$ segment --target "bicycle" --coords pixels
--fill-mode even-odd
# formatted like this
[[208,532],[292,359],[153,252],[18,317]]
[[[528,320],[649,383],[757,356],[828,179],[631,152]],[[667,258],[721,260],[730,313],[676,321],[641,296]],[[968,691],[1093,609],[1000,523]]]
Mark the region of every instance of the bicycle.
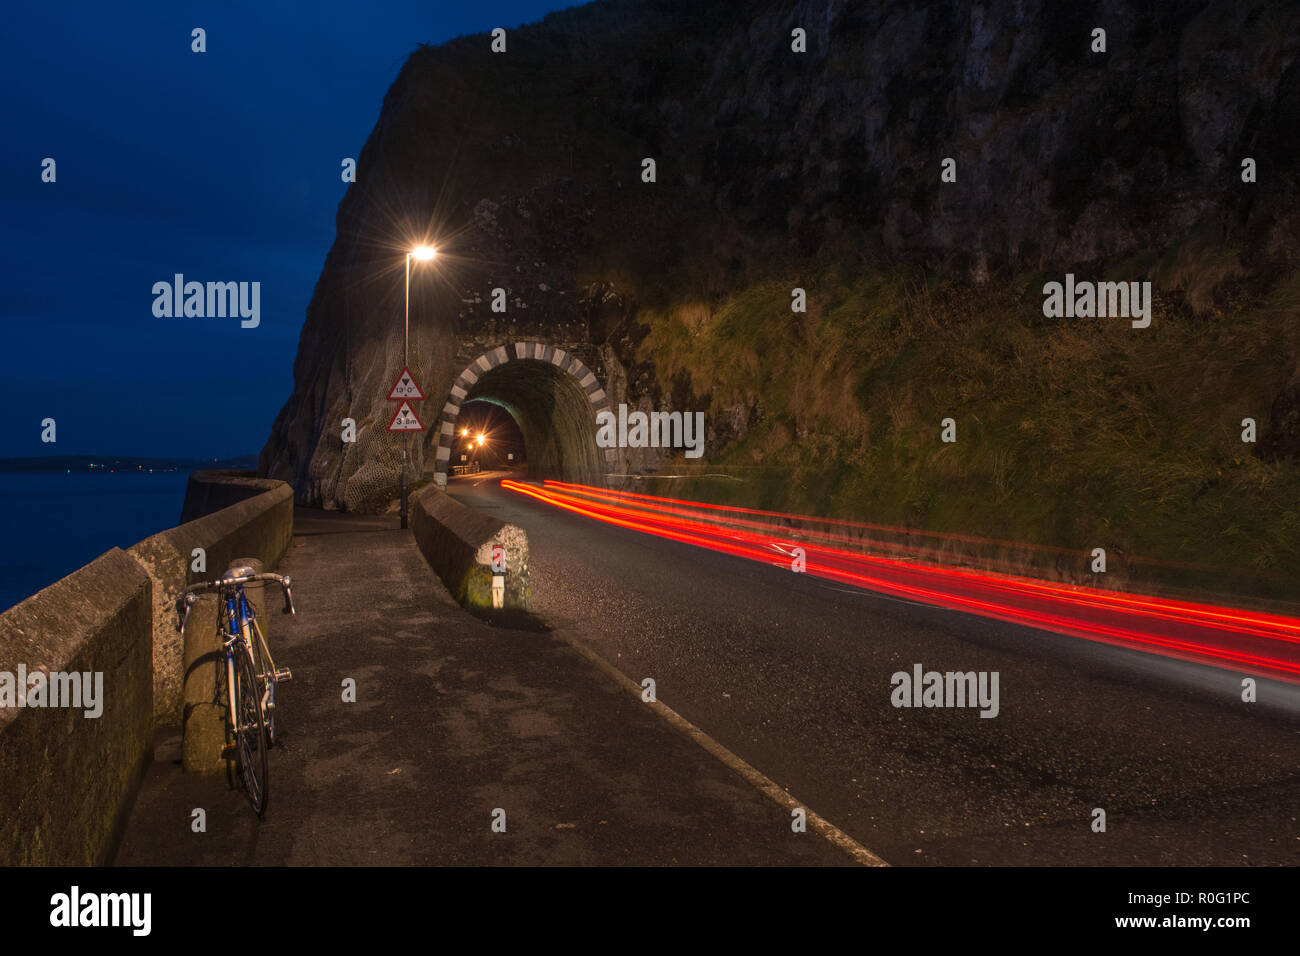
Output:
[[200,592],[216,591],[218,595],[217,632],[222,641],[225,664],[229,731],[233,741],[222,750],[222,758],[236,758],[239,778],[259,819],[264,818],[269,799],[268,750],[275,742],[275,686],[292,678],[289,668],[277,668],[264,635],[244,591],[244,584],[271,580],[281,585],[285,600],[283,614],[295,614],[290,578],[272,573],[257,573],[248,566],[230,567],[218,580],[188,585],[176,598],[177,628],[183,635],[189,614]]

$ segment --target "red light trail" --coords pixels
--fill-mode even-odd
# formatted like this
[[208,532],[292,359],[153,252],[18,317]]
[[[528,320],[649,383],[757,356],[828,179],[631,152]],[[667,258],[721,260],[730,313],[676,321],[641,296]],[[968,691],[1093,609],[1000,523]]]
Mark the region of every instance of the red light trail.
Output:
[[[1058,584],[1006,574],[975,571],[844,549],[858,539],[842,533],[799,530],[756,519],[765,518],[843,528],[876,528],[896,533],[904,530],[837,520],[693,502],[550,481],[542,487],[505,479],[500,486],[564,510],[620,527],[764,563],[791,567],[794,547],[805,549],[806,573],[851,586],[927,604],[1132,649],[1300,683],[1300,619],[1279,615],[1145,595]],[[873,546],[904,554],[903,544],[872,541]],[[919,553],[932,556],[938,552],[921,549]]]

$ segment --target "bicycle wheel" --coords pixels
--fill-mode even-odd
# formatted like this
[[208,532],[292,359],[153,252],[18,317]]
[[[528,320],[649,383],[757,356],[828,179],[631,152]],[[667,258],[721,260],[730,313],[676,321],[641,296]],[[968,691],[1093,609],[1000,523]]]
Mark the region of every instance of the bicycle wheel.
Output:
[[268,747],[266,729],[260,704],[262,693],[254,668],[251,654],[245,645],[235,651],[234,664],[236,685],[235,694],[237,719],[233,720],[239,764],[238,772],[253,808],[260,819],[264,816],[269,800],[268,760]]

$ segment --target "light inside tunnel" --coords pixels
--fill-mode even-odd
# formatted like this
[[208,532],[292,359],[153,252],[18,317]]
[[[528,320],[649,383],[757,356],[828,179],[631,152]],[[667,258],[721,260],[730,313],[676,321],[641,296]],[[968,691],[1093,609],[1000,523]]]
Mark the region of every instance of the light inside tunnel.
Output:
[[478,465],[480,470],[493,470],[516,467],[527,460],[525,440],[517,422],[508,410],[497,403],[481,399],[465,403],[461,410],[460,420],[468,423],[458,430],[452,444],[453,459],[457,464]]
[[760,532],[709,512],[709,506],[687,501],[636,495],[550,481],[545,489],[506,479],[501,486],[574,513],[633,530],[777,566],[791,567],[796,548],[803,549],[804,573],[891,596],[1135,650],[1300,683],[1300,618],[1139,594],[1051,584],[1047,582],[850,550],[822,541],[822,536],[770,525]]

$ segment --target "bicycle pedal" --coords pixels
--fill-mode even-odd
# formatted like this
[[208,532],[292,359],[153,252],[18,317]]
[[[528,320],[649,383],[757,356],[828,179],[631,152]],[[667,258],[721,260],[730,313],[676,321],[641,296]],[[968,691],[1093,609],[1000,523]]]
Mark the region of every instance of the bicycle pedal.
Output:
[[221,752],[221,759],[225,760],[234,759],[237,754],[237,747],[234,743],[223,745]]
[[276,683],[282,683],[291,680],[292,676],[291,672],[289,668],[277,668],[274,673],[274,679]]

